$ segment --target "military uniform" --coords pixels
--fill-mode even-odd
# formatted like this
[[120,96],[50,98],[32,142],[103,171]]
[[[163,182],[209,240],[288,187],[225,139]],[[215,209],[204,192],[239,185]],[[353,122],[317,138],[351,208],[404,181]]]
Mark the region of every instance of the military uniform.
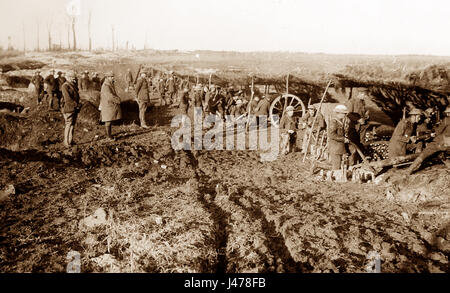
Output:
[[136,98],[139,108],[139,116],[140,122],[142,127],[147,127],[147,124],[145,118],[145,114],[150,103],[149,86],[146,78],[141,77],[137,79],[137,80],[135,92],[136,92]]
[[407,144],[410,140],[411,135],[413,134],[414,128],[413,124],[409,119],[405,118],[400,121],[396,127],[390,140],[388,148],[389,152],[389,158],[392,158],[406,155],[406,150]]
[[445,117],[445,118],[436,130],[436,135],[432,142],[428,144],[421,154],[415,160],[412,165],[408,169],[406,173],[411,174],[418,169],[424,160],[429,157],[438,152],[444,151],[445,152],[450,152],[450,117]]
[[175,94],[176,92],[175,83],[173,77],[171,77],[167,80],[166,85],[167,90],[166,94],[167,100],[169,104],[175,103],[176,102],[176,98]]
[[290,152],[292,148],[292,145],[295,143],[296,139],[296,132],[297,122],[294,117],[290,116],[285,113],[281,119],[280,122],[279,128],[281,131],[281,139],[280,146],[281,152],[282,154],[286,154]]
[[89,88],[90,84],[90,80],[88,74],[85,73],[82,77],[80,81],[80,90],[83,91],[87,91]]
[[47,85],[47,94],[49,111],[51,109],[56,109],[58,101],[57,102],[58,83],[53,74],[49,74],[45,79],[44,81]]
[[332,170],[336,170],[340,169],[343,155],[346,154],[345,139],[345,130],[344,121],[339,120],[334,117],[331,121],[329,129],[329,149],[330,159],[332,166]]
[[44,80],[42,76],[40,75],[34,75],[31,81],[33,84],[35,88],[35,94],[37,99],[37,103],[40,104],[44,96]]
[[61,108],[62,113],[65,120],[64,144],[67,147],[73,144],[73,138],[74,126],[76,122],[79,109],[80,105],[80,99],[77,86],[73,83],[68,81],[63,84],[61,89],[62,93]]
[[[361,136],[359,132],[362,129],[359,127],[358,121],[361,117],[358,113],[352,112],[347,115],[348,121],[348,123],[346,123],[346,127],[345,131],[346,133],[346,137],[353,143],[362,151],[363,150],[363,146],[360,142],[360,138]],[[356,164],[359,156],[357,149],[353,144],[349,144],[348,146],[349,156],[349,166],[352,166]]]
[[158,83],[158,91],[161,105],[164,105],[168,104],[165,99],[165,83],[163,79],[160,79]]
[[101,81],[99,77],[98,76],[94,76],[91,81],[92,85],[92,89],[95,91],[100,91],[101,89]]
[[133,78],[132,74],[130,70],[128,70],[125,77],[126,81],[126,87],[128,90],[131,86],[132,88],[133,82]]

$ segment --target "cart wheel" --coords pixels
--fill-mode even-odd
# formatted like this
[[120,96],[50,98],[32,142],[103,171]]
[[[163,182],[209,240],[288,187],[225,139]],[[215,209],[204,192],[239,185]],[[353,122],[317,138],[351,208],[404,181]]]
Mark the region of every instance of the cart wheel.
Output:
[[271,124],[278,128],[280,120],[285,110],[289,106],[294,106],[294,116],[298,116],[302,117],[305,113],[306,110],[304,104],[299,97],[291,94],[283,94],[275,99],[272,103],[270,107],[270,112],[269,112]]

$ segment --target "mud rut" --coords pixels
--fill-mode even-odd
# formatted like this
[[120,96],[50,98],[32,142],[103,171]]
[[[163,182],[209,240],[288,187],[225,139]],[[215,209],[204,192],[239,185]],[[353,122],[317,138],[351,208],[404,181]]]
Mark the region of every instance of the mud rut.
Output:
[[[431,271],[435,268],[448,272],[448,251],[437,249],[423,238],[422,229],[403,224],[382,211],[373,211],[369,203],[362,201],[359,195],[333,199],[324,192],[335,193],[344,192],[346,188],[328,185],[317,187],[317,183],[298,178],[302,170],[297,168],[285,171],[286,161],[271,163],[270,168],[260,163],[257,152],[235,152],[215,151],[173,152],[167,145],[161,148],[161,140],[155,145],[151,143],[153,132],[143,132],[131,140],[126,138],[115,143],[97,143],[62,151],[58,148],[48,151],[29,150],[20,152],[2,150],[1,157],[17,164],[33,161],[40,177],[49,180],[45,185],[34,184],[32,180],[23,180],[16,184],[18,196],[12,204],[17,209],[25,208],[31,213],[23,219],[9,218],[3,228],[16,225],[14,221],[18,220],[23,224],[28,221],[33,229],[41,230],[48,220],[38,214],[38,209],[49,204],[55,204],[55,215],[61,214],[62,206],[49,196],[58,193],[66,202],[69,209],[75,209],[78,195],[83,194],[93,184],[98,183],[98,172],[105,166],[119,166],[137,161],[163,160],[174,176],[155,178],[156,182],[170,181],[177,186],[194,179],[199,185],[193,193],[193,200],[197,200],[213,220],[214,248],[217,253],[216,261],[206,266],[204,270],[218,273],[251,272],[302,272],[329,271],[340,272],[365,271],[366,255],[371,250],[383,251],[388,257],[386,271]],[[62,172],[76,168],[84,179],[74,181],[66,175],[55,178],[48,177],[46,170]],[[50,243],[63,245],[57,236],[59,231],[50,229],[43,234],[32,232],[40,240],[50,237]],[[153,170],[137,170],[124,175],[132,179],[144,176]],[[34,198],[24,197],[33,190]],[[61,191],[59,186],[67,186],[66,190]],[[9,251],[13,255],[19,252]]]

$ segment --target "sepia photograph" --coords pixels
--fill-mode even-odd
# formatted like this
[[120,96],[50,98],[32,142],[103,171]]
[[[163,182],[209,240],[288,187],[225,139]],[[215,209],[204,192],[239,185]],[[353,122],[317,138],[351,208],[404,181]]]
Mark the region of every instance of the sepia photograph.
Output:
[[179,275],[178,288],[202,288],[212,290],[272,287],[268,275],[313,273],[450,273],[450,2],[445,0],[316,0],[0,0],[0,273],[149,273]]

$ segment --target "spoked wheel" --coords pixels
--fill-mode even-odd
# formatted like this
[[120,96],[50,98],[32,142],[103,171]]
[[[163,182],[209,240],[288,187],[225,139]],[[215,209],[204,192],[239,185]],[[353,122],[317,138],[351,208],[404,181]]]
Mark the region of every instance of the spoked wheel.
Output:
[[304,104],[299,97],[291,94],[283,94],[275,99],[272,103],[270,107],[270,120],[272,125],[278,128],[279,126],[280,120],[285,111],[288,106],[294,106],[294,116],[298,116],[301,117],[305,114],[306,110]]

